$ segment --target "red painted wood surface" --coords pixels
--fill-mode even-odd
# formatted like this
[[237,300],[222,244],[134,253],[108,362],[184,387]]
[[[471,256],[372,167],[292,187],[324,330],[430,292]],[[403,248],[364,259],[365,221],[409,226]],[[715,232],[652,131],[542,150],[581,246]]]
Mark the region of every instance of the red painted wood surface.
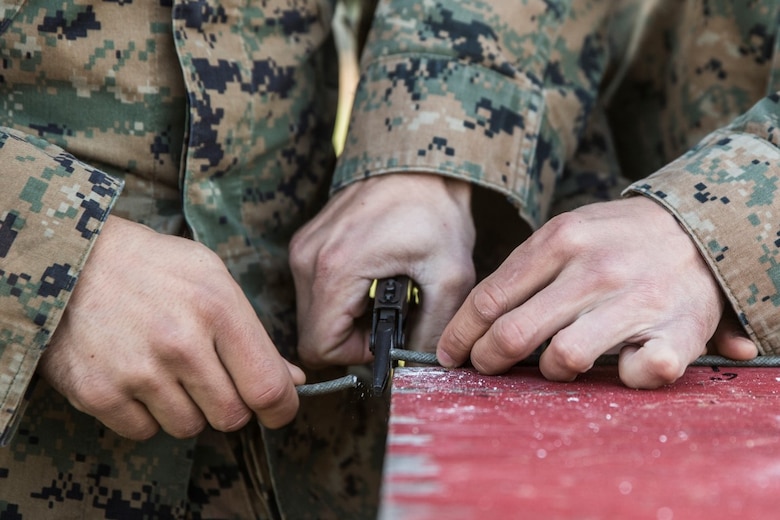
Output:
[[780,369],[690,367],[684,377],[674,385],[653,391],[628,389],[620,383],[615,367],[597,367],[570,384],[545,381],[536,368],[517,368],[505,376],[488,377],[467,369],[403,368],[395,369],[380,518],[384,520],[465,519],[638,519],[667,520],[736,518],[741,519],[780,519]]

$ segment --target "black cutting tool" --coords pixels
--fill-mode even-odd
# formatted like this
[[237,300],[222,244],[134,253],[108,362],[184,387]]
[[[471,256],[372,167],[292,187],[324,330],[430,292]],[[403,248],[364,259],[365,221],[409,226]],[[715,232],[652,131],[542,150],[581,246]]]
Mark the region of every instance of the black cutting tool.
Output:
[[393,368],[393,361],[390,354],[392,349],[401,349],[405,347],[405,330],[407,318],[411,306],[419,304],[419,289],[408,276],[396,276],[392,277],[374,280],[369,291],[369,296],[373,301],[372,324],[369,341],[370,350],[374,356],[373,375],[373,395],[381,396],[388,384]]

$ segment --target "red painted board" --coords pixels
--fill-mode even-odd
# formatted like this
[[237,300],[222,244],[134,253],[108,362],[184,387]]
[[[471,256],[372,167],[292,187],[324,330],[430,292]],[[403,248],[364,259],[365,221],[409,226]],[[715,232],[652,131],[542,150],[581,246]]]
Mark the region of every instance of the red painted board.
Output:
[[616,367],[598,366],[571,383],[547,382],[535,367],[516,368],[505,376],[483,376],[469,369],[405,368],[395,369],[380,515],[381,520],[466,519],[638,519],[665,520],[733,518],[744,519],[780,519],[780,369],[690,367],[681,381],[657,390],[629,390],[618,380]]

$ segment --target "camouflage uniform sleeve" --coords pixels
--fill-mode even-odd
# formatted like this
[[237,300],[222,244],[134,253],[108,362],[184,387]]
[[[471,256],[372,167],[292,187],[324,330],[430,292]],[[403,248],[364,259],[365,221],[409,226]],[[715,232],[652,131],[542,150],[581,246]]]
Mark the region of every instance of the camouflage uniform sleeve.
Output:
[[24,409],[24,395],[32,379],[39,357],[58,322],[91,247],[121,188],[120,184],[100,171],[88,167],[61,149],[35,137],[0,127],[0,161],[3,165],[0,215],[0,441],[7,441]]
[[356,93],[348,136],[334,176],[333,190],[368,176],[405,171],[427,172],[466,180],[504,195],[519,209],[522,217],[533,227],[541,225],[549,214],[556,183],[562,178],[564,165],[573,156],[595,98],[606,57],[599,35],[604,27],[610,2],[600,1],[581,4],[552,0],[522,2],[420,2],[412,0],[381,0],[361,60],[361,77]]
[[622,175],[611,134],[605,114],[601,107],[597,107],[592,113],[590,119],[578,141],[578,146],[574,157],[565,164],[563,176],[557,186],[550,216],[570,211],[587,204],[618,199],[625,188],[631,183]]
[[780,201],[777,191],[780,178],[780,135],[776,132],[780,125],[780,93],[765,98],[727,127],[710,134],[690,151],[649,177],[630,186],[625,194],[641,194],[656,200],[674,214],[696,243],[748,333],[762,354],[780,354],[780,228],[778,224]]

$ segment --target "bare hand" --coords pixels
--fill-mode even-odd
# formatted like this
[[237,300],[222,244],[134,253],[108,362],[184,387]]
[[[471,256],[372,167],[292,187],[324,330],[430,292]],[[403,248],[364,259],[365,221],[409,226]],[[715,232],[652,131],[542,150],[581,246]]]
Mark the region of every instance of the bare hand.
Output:
[[78,409],[95,417],[119,434],[134,439],[146,439],[161,428],[175,437],[190,437],[200,432],[208,422],[217,430],[232,431],[246,424],[255,413],[266,426],[279,427],[293,419],[298,405],[294,382],[304,382],[303,372],[283,360],[268,337],[251,306],[219,258],[207,248],[191,240],[159,234],[143,226],[115,217],[109,217],[81,274],[70,301],[38,368],[40,374]]
[[368,289],[373,279],[398,275],[410,275],[422,289],[422,300],[409,341],[410,348],[433,350],[440,333],[474,283],[475,276],[472,256],[475,234],[470,208],[470,185],[466,182],[425,174],[390,174],[371,178],[352,184],[335,195],[318,216],[298,232],[291,243],[290,254],[298,302],[299,354],[304,362],[313,367],[331,364],[343,365],[363,363],[372,359],[368,347],[368,329],[359,326],[359,320],[366,313]]
[[552,337],[540,361],[541,372],[550,380],[570,380],[589,369],[599,355],[620,346],[619,373],[625,385],[648,389],[675,381],[690,362],[703,353],[723,314],[724,300],[717,283],[689,236],[666,210],[648,198],[636,197],[624,200],[586,206],[553,219],[517,248],[494,273],[473,290],[444,332],[438,346],[438,359],[446,366],[457,366],[469,359],[480,372],[491,374],[503,372]]

